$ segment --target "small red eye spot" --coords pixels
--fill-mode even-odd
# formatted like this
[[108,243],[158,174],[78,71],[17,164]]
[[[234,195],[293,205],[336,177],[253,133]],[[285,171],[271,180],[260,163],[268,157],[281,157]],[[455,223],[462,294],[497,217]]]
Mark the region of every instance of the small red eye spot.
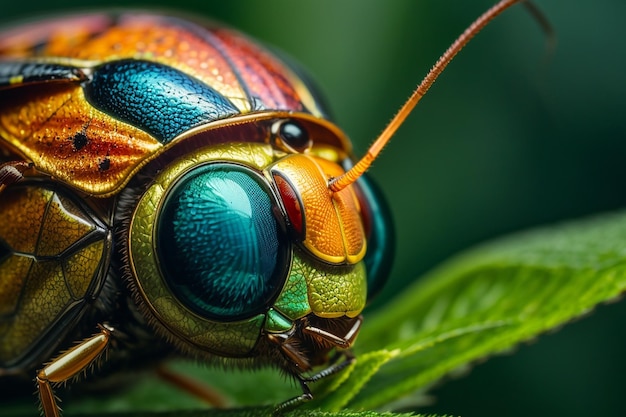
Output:
[[303,212],[301,203],[296,192],[286,179],[280,176],[275,174],[274,179],[277,186],[291,226],[298,235],[304,236],[303,225]]

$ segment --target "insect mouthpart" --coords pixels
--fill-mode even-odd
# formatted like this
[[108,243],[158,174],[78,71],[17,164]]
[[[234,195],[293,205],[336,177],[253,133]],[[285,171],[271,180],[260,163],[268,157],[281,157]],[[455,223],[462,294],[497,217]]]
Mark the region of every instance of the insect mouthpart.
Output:
[[[354,317],[343,316],[335,318],[323,318],[311,313],[295,321],[294,326],[287,331],[267,334],[268,347],[281,352],[283,356],[283,369],[287,370],[300,384],[303,393],[277,406],[275,412],[280,413],[304,401],[312,400],[313,396],[309,384],[339,372],[354,362],[355,357],[349,348],[354,342],[362,324],[363,319],[361,315]],[[325,367],[313,374],[309,373],[316,366]],[[307,372],[311,376],[304,376]],[[334,354],[330,354],[334,350]]]
[[[326,117],[328,113],[300,72],[240,33],[212,22],[198,22],[154,13],[99,13],[52,18],[0,33],[0,384],[12,384],[14,376],[35,378],[44,416],[60,417],[55,386],[100,376],[99,362],[115,373],[148,362],[155,364],[172,354],[231,367],[273,365],[300,382],[302,394],[277,406],[277,412],[314,398],[308,384],[338,372],[355,361],[350,350],[362,326],[362,311],[388,279],[394,252],[393,222],[383,194],[367,175],[369,166],[454,55],[494,17],[521,0],[499,0],[454,42],[360,161],[352,160],[352,145],[344,132]],[[178,385],[196,395],[205,396],[183,384]]]
[[[347,349],[352,346],[359,332],[363,319],[361,315],[352,318],[345,316],[334,318],[322,318],[312,313],[294,322],[296,323],[290,330],[280,333],[268,333],[267,338],[271,343],[276,344],[286,357],[293,363],[298,373],[310,371],[314,367],[328,363],[328,355],[334,348]],[[351,354],[347,354],[345,358],[352,360]]]

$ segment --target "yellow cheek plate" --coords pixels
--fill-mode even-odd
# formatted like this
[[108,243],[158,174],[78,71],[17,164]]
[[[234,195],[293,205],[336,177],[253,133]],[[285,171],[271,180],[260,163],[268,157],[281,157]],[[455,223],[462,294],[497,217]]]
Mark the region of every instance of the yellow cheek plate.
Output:
[[[360,262],[353,266],[339,267],[309,263],[300,251],[294,251],[290,273],[284,288],[273,306],[274,311],[269,314],[266,329],[270,331],[284,331],[292,326],[285,319],[293,321],[312,313],[319,317],[328,318],[344,317],[357,317],[365,307],[367,296],[367,281],[364,263]],[[281,321],[286,322],[281,325]]]

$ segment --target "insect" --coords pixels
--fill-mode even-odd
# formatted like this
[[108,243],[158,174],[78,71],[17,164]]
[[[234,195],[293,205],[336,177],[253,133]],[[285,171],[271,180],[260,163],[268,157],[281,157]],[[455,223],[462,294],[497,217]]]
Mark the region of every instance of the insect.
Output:
[[211,364],[278,367],[299,381],[303,394],[278,406],[283,409],[312,398],[310,383],[342,370],[355,359],[349,350],[362,326],[361,310],[386,281],[393,251],[393,234],[384,200],[364,172],[447,63],[488,21],[518,1],[504,0],[485,13],[449,49],[361,161],[354,163],[349,140],[328,118],[308,80],[294,66],[288,66],[240,33],[218,25],[147,13],[90,14],[42,21],[0,33],[0,379],[7,381],[35,381],[45,417],[59,416],[53,387],[86,374],[89,380],[102,372],[155,361],[173,352]]

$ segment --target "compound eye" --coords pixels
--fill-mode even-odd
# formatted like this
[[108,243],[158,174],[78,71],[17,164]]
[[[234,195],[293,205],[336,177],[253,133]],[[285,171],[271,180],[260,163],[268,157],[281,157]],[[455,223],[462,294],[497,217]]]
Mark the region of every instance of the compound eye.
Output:
[[185,306],[201,316],[219,321],[233,321],[247,318],[265,311],[281,289],[285,279],[286,260],[289,246],[274,213],[275,204],[266,182],[255,172],[242,166],[225,163],[215,163],[199,167],[182,176],[168,193],[163,204],[156,234],[158,255],[161,269],[167,284],[174,295]]
[[292,153],[302,153],[311,147],[312,143],[309,137],[308,131],[299,123],[294,120],[281,120],[272,124],[272,132],[275,146]]

